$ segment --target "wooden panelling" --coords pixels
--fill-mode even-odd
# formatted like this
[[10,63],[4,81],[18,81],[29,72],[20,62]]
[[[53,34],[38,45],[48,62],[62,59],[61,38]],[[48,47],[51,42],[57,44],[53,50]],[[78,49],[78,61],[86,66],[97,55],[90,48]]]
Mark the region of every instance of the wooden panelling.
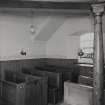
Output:
[[[0,69],[0,78],[1,80],[2,70],[1,69]],[[0,62],[0,68],[1,68],[1,64]]]
[[27,75],[16,73],[8,71],[9,72],[6,72],[4,80],[0,81],[2,84],[2,96],[1,96],[4,102],[5,100],[6,104],[7,105],[34,105],[39,104],[37,105],[42,105],[41,102],[41,79],[38,77],[34,77]]
[[0,65],[1,65],[0,69],[2,77],[2,79],[4,75],[4,71],[7,70],[15,71],[20,72],[22,68],[34,68],[36,64],[37,65],[41,65],[44,64],[44,59],[25,59],[23,60],[14,60],[4,61],[0,61]]
[[46,65],[56,66],[65,67],[70,67],[74,64],[77,64],[78,60],[77,62],[77,59],[64,59],[50,58],[46,58],[45,61]]
[[1,61],[0,62],[0,73],[2,76],[2,78],[4,74],[3,74],[5,70],[17,71],[21,71],[22,68],[27,68],[31,69],[32,67],[32,69],[36,67],[34,66],[40,66],[47,65],[51,64],[50,65],[60,66],[63,67],[64,66],[68,67],[74,64],[74,61],[76,64],[77,60],[73,59],[75,60],[71,59],[55,59],[49,58],[51,59],[47,58],[40,58],[38,59],[29,59],[15,60]]
[[70,2],[69,1],[67,2],[68,1],[65,2],[61,1],[63,2],[52,1],[54,0],[50,1],[41,1],[27,0],[1,0],[0,3],[0,7],[4,7],[19,8],[35,8],[50,9],[73,9],[86,10],[90,10],[91,6],[90,8],[90,4],[93,3],[88,1],[86,2],[72,2],[74,1]]
[[47,105],[48,101],[47,102],[48,98],[47,100],[48,96],[48,83],[47,85],[48,81],[48,77],[46,77],[45,73],[38,71],[36,71],[33,69],[34,70],[28,69],[23,68],[22,71],[22,73],[34,76],[42,78],[41,79],[41,90],[42,88],[41,95],[41,105]]
[[79,67],[80,71],[80,75],[89,77],[93,78],[93,67],[81,66]]
[[84,76],[81,76],[80,74],[79,78],[79,82],[80,84],[93,87],[93,78],[88,77]]

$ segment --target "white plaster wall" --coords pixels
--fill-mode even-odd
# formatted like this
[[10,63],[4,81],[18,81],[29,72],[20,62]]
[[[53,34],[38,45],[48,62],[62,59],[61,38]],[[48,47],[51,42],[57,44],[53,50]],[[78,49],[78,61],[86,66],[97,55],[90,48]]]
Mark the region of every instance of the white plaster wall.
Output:
[[[10,11],[10,13],[0,13],[0,51],[1,49],[0,54],[1,59],[7,59],[5,60],[12,59],[33,58],[40,57],[48,57],[67,58],[77,58],[77,52],[80,45],[80,41],[78,33],[83,32],[84,34],[84,30],[86,32],[90,32],[92,28],[91,25],[90,17],[82,16],[65,16],[65,18],[60,16],[51,16],[51,18],[56,18],[59,20],[55,22],[57,22],[61,21],[62,25],[58,27],[60,28],[55,29],[55,32],[53,33],[48,34],[50,38],[47,41],[43,40],[43,36],[47,36],[42,33],[42,35],[40,35],[40,39],[42,40],[35,40],[35,33],[33,39],[29,29],[31,22],[30,16],[28,15],[13,13],[13,15]],[[42,15],[36,16],[34,18],[34,22],[35,26],[40,26],[41,22],[42,24],[48,16],[43,14]],[[27,54],[28,55],[24,56],[20,55],[20,53],[21,49],[25,50]],[[49,23],[46,27],[50,28],[50,27]],[[56,26],[57,23],[54,22],[55,26]],[[36,27],[36,31],[37,29],[39,27]],[[61,18],[63,19],[58,19]],[[54,35],[49,35],[52,34]],[[45,31],[47,31],[46,29]]]
[[[29,28],[31,23],[30,18],[31,17],[26,16],[22,15],[24,16],[13,14],[8,14],[0,13],[0,56],[1,60],[15,59],[30,58],[42,57],[45,56],[46,50],[46,42],[42,41],[39,41],[32,39],[32,34],[30,32]],[[20,53],[20,52],[22,48],[25,52],[26,50],[27,55],[26,56],[22,56]],[[41,18],[38,18],[40,22],[43,20],[43,17],[39,17]]]
[[50,39],[47,43],[47,49],[46,53],[47,57],[60,58],[74,59],[78,58],[77,54],[78,50],[80,47],[80,35],[85,33],[86,32],[92,32],[93,30],[92,21],[91,23],[91,18],[88,16],[76,16],[72,17],[67,17],[67,18],[63,25],[60,27],[59,28]]
[[46,46],[47,46],[47,52],[46,50],[47,54],[47,57],[56,58],[63,58],[72,59],[76,59],[77,57],[77,53],[78,49],[80,46],[79,37],[77,36],[68,36],[70,37],[66,36],[58,35],[59,36],[55,36],[55,38],[50,40],[50,42],[49,40]]
[[[57,58],[66,58],[70,59],[77,58],[77,53],[80,46],[80,35],[86,32],[93,32],[93,23],[91,17],[87,16],[67,16],[63,19],[60,20],[64,21],[64,23],[59,26],[60,27],[56,29],[54,33],[52,33],[53,35],[48,36],[49,38],[50,39],[46,41],[44,40],[43,39],[44,34],[43,33],[40,37],[41,40],[35,40],[35,35],[34,33],[34,38],[31,34],[29,29],[31,22],[29,15],[25,15],[21,14],[20,15],[16,13],[8,13],[10,14],[4,13],[0,13],[0,59],[3,60],[13,59],[32,58],[48,57]],[[35,26],[39,25],[44,22],[47,17],[48,19],[48,14],[47,16],[43,14],[35,17],[34,22]],[[24,56],[20,55],[20,53],[21,49],[25,50],[27,54],[28,55]],[[103,18],[103,29],[105,33],[105,15]],[[63,17],[58,16],[57,19],[58,19]],[[48,23],[49,26],[45,26],[49,28],[50,28],[50,26]],[[104,48],[105,48],[105,45],[104,43]],[[53,16],[50,17],[53,18]],[[55,23],[54,23],[55,25],[57,24]],[[65,18],[65,22],[64,20]],[[105,36],[104,39],[105,40]],[[103,42],[105,43],[105,41]],[[55,19],[55,16],[54,17]]]
[[[62,26],[59,27],[59,28],[48,41],[46,47],[47,45],[46,50],[47,50],[46,53],[47,57],[60,58],[68,58],[70,59],[74,58],[78,58],[77,54],[78,50],[80,47],[80,35],[85,34],[85,32],[89,33],[93,32],[94,28],[94,22],[92,17],[88,16],[76,16],[72,17],[67,17],[67,18]],[[104,53],[104,57],[105,55],[105,14],[103,17],[103,37]],[[82,62],[86,62],[91,63],[91,60],[86,59],[82,59],[81,63]]]

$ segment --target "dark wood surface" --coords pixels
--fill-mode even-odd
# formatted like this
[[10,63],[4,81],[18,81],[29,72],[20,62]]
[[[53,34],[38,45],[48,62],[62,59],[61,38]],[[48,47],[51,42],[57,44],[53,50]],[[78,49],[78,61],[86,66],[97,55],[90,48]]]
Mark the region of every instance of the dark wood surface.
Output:
[[[33,77],[31,76],[18,73],[19,74],[12,72],[10,74],[10,71],[8,71],[5,80],[1,81],[0,82],[1,82],[3,87],[2,90],[2,96],[3,102],[6,102],[5,105],[31,105],[35,104],[42,105],[41,102],[41,87],[40,82],[41,84],[41,79],[38,77]],[[24,79],[25,81],[22,80]],[[25,101],[24,99],[25,97]]]
[[91,6],[89,6],[93,3],[91,2],[72,2],[74,1],[70,2],[62,2],[48,1],[38,1],[26,0],[28,1],[22,0],[0,0],[0,7],[4,7],[8,8],[6,7],[17,8],[35,8],[50,9],[75,9],[86,10],[90,10]]

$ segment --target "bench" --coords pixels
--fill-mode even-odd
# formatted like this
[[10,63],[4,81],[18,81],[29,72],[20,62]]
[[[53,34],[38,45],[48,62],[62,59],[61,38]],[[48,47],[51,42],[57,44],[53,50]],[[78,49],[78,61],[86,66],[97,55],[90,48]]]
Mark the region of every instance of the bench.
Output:
[[41,81],[40,83],[40,78],[35,77],[33,78],[32,76],[24,75],[19,73],[8,71],[9,72],[5,72],[5,75],[3,80],[0,80],[1,86],[2,84],[2,90],[1,94],[2,102],[3,100],[6,104],[7,105],[41,105],[41,100],[40,95],[41,97],[41,92],[40,92],[41,90],[40,85]]
[[48,80],[47,76],[43,73],[39,71],[40,72],[37,71],[36,73],[35,71],[31,69],[23,68],[21,72],[25,74],[32,75],[30,76],[34,76],[37,77],[35,76],[40,77],[41,81],[41,105],[47,105],[48,103]]
[[[48,96],[49,94],[48,98],[48,102],[51,103],[55,104],[56,103],[61,100],[63,95],[62,94],[62,90],[63,92],[62,87],[62,74],[61,73],[53,72],[46,71],[42,71],[38,69],[35,69],[31,70],[33,69],[30,70],[26,69],[28,70],[22,69],[22,71],[24,74],[27,70],[27,74],[28,73],[32,75],[36,75],[45,76],[48,78]],[[52,91],[51,93],[52,90],[56,90],[56,94],[55,95],[57,96],[54,96],[52,93],[51,95]],[[54,97],[58,97],[56,99]]]
[[35,66],[35,69],[38,69],[44,71],[58,72],[62,73],[62,80],[63,82],[69,80],[72,82],[76,82],[77,84],[79,75],[79,70],[77,65],[71,65],[70,67],[66,67],[61,65],[61,66],[48,65],[44,65],[42,66]]

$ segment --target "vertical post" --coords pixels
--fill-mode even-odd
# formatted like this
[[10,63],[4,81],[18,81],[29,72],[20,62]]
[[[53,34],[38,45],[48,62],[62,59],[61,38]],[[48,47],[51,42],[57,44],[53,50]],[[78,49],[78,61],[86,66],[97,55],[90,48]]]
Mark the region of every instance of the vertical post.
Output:
[[92,6],[92,10],[94,17],[94,80],[93,87],[94,85],[93,96],[93,105],[104,105],[104,90],[103,86],[104,80],[103,76],[104,64],[104,58],[103,43],[103,39],[102,24],[102,18],[104,11],[104,5],[102,4],[93,4]]

